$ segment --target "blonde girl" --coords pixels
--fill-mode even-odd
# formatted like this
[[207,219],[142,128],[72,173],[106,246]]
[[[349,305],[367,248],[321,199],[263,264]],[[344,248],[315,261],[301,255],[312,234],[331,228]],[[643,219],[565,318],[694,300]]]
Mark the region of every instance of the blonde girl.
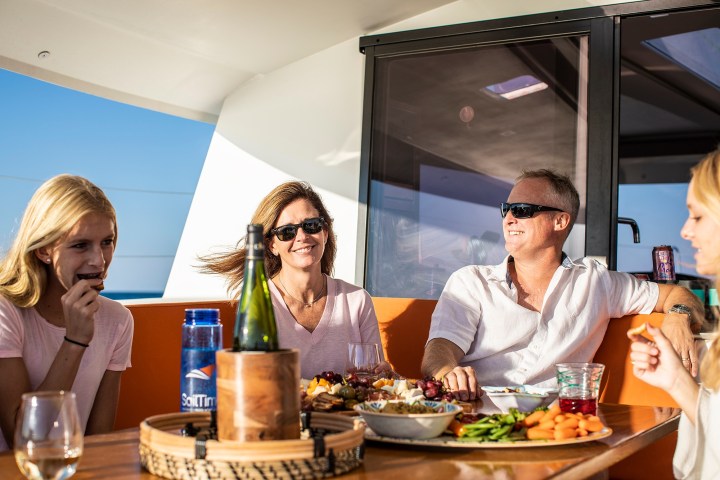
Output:
[[133,323],[130,311],[116,302],[100,296],[117,241],[117,226],[115,210],[101,189],[82,177],[60,174],[46,182],[35,192],[26,209],[16,237],[6,256],[0,260],[0,370],[4,373],[0,386],[0,451],[12,447],[15,419],[22,393],[39,390],[71,390],[76,393],[80,415],[87,435],[112,430],[118,400],[121,374],[130,364]]
[[[652,343],[637,335],[629,335],[633,341],[631,355],[635,375],[650,384],[662,388],[668,392],[683,410],[679,430],[678,442],[673,461],[675,478],[692,479],[720,479],[720,443],[717,436],[720,431],[720,341],[717,334],[702,362],[700,370],[700,386],[683,366],[682,362],[660,330],[648,325],[648,330],[656,342]],[[692,176],[687,195],[688,218],[681,231],[682,237],[691,242],[696,251],[694,256],[698,273],[706,275],[717,275],[720,271],[720,149],[710,154],[692,169]]]

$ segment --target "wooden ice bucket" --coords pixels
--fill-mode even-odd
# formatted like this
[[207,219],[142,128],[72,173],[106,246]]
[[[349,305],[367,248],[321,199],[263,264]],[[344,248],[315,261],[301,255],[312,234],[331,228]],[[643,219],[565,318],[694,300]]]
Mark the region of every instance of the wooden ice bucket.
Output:
[[218,440],[245,442],[252,441],[298,439],[300,435],[300,401],[299,388],[300,382],[299,351],[290,349],[271,352],[235,352],[228,349],[216,352],[217,378],[217,430]]

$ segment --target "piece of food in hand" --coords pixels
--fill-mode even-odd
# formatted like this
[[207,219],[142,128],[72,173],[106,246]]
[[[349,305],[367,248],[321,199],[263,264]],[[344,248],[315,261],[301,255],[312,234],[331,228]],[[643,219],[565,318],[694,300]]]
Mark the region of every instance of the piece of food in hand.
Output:
[[647,329],[646,323],[644,323],[639,326],[628,330],[627,333],[630,336],[638,335],[642,335]]
[[88,280],[98,279],[102,281],[96,285],[91,285],[91,289],[92,288],[99,292],[104,290],[104,283],[102,277],[102,273],[98,273],[86,274],[78,273],[77,275],[78,279],[83,280],[83,279]]

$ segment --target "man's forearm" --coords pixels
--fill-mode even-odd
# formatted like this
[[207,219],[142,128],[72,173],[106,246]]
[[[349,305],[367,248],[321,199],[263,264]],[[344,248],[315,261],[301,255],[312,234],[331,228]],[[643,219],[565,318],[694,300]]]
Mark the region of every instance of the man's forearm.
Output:
[[666,294],[662,306],[662,312],[667,313],[675,304],[680,304],[685,305],[690,308],[691,312],[689,322],[689,326],[694,333],[698,333],[705,324],[705,311],[704,306],[698,297],[690,291],[683,287],[660,284],[662,295],[664,289]]
[[424,376],[431,376],[436,378],[440,378],[459,364],[460,360],[464,354],[460,348],[449,340],[437,338],[430,341],[425,348],[421,369]]

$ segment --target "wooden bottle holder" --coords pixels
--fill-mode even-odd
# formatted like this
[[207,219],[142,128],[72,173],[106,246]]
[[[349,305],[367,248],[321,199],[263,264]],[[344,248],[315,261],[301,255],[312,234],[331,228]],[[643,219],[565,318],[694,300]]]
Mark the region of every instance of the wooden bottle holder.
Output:
[[244,442],[266,440],[279,440],[298,439],[300,435],[300,397],[299,393],[300,377],[299,350],[281,350],[273,352],[233,352],[229,350],[221,350],[216,353],[217,379],[217,432],[218,440]]

